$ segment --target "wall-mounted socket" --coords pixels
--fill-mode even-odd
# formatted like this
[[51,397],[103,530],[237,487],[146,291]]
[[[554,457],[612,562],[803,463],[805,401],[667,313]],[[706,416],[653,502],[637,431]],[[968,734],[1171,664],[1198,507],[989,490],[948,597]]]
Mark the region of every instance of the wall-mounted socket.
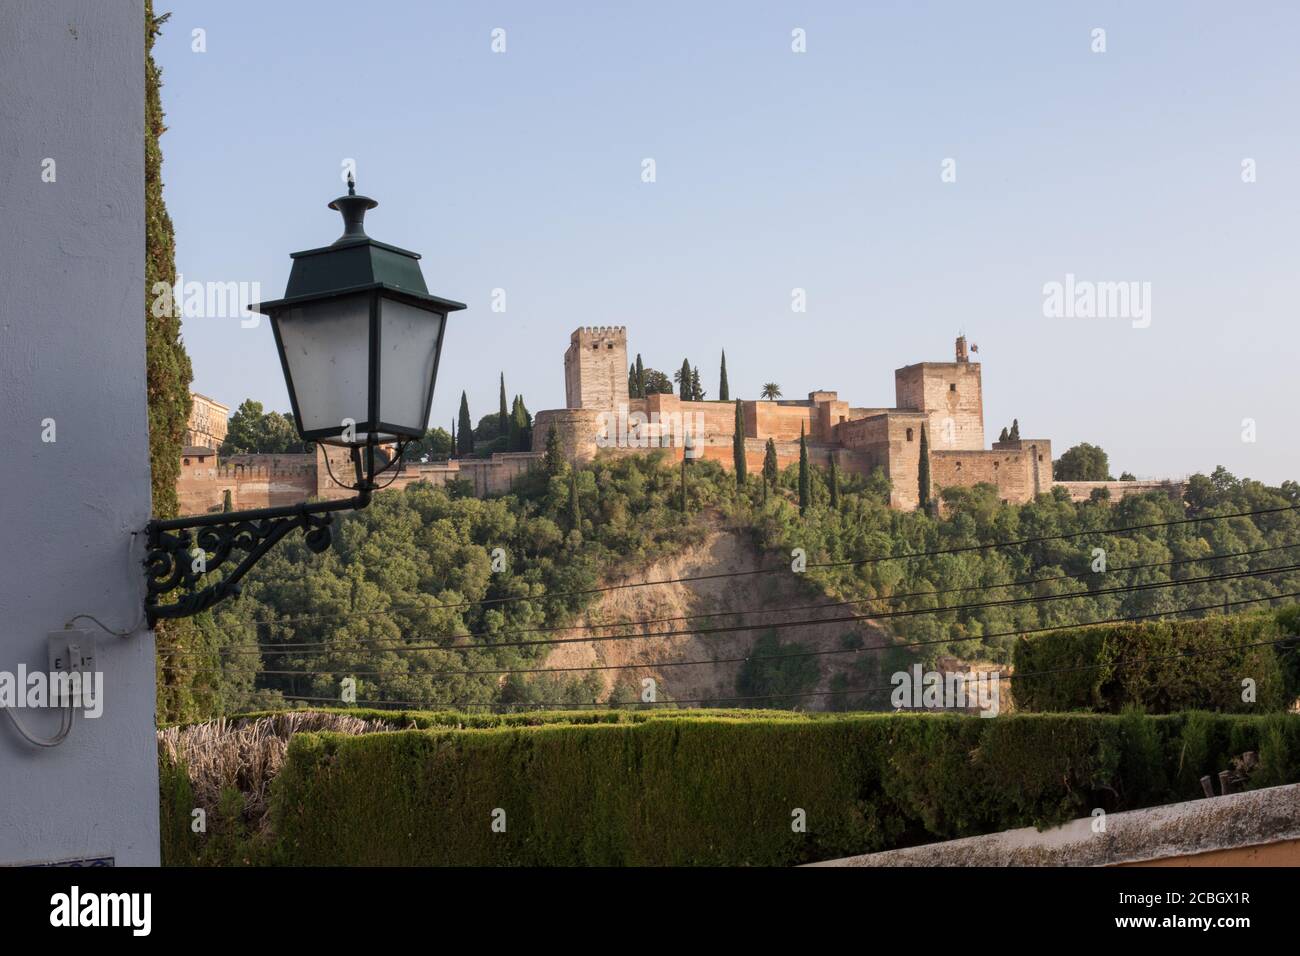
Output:
[[[89,707],[93,699],[94,687],[94,673],[97,668],[95,641],[90,632],[83,630],[65,629],[47,633],[48,664],[51,678],[50,699],[57,706],[66,706],[70,703],[75,708]],[[79,674],[80,678],[65,685],[54,677],[63,674]]]

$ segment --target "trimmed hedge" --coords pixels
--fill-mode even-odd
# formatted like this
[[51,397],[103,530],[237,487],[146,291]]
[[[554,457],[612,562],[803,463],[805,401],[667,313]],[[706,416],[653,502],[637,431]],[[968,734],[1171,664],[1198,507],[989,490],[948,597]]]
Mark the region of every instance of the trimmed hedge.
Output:
[[[1271,613],[1209,617],[1185,621],[1160,621],[1083,627],[1020,639],[1015,648],[1013,694],[1017,710],[1057,712],[1079,710],[1118,713],[1131,705],[1156,714],[1193,709],[1251,713],[1283,709],[1295,696],[1283,667],[1284,648],[1259,644],[1283,636],[1277,619]],[[1242,701],[1242,679],[1255,680],[1255,701]],[[1178,654],[1216,650],[1180,658]],[[1086,670],[1063,670],[1086,666]]]
[[[1099,806],[1111,812],[1198,797],[1200,776],[1229,768],[1232,756],[1254,749],[1261,758],[1250,787],[1300,781],[1300,716],[1194,713],[1151,717],[1132,712],[1119,716],[1084,714],[1012,714],[989,720],[954,713],[729,719],[675,715],[613,723],[551,724],[478,730],[409,730],[361,735],[299,734],[292,738],[284,767],[273,783],[269,833],[233,838],[227,822],[210,820],[206,845],[188,830],[190,807],[183,767],[163,768],[164,861],[330,865],[785,865],[1031,825],[1043,827],[1086,815]],[[496,809],[505,811],[506,832],[492,831]],[[792,828],[795,810],[805,811],[806,833]]]

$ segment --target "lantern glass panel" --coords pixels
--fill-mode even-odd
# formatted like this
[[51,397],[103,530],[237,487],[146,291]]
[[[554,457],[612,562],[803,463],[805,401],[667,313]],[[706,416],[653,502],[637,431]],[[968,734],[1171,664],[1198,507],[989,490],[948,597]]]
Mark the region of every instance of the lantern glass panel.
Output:
[[286,309],[275,317],[303,432],[311,432],[320,429],[339,429],[347,419],[359,424],[368,420],[370,327],[370,295],[362,294],[324,300]]
[[386,424],[423,435],[426,426],[439,340],[444,318],[443,314],[422,309],[394,299],[380,299],[380,419]]

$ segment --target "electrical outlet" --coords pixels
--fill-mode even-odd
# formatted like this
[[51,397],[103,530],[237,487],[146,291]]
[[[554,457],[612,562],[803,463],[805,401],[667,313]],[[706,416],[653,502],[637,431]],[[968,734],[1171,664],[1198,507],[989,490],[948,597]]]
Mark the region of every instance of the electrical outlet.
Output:
[[[92,701],[94,691],[93,676],[97,666],[95,642],[91,633],[85,630],[66,629],[48,633],[47,641],[49,672],[51,678],[50,701],[57,706],[88,707]],[[56,681],[56,674],[81,674],[79,686],[60,686]]]

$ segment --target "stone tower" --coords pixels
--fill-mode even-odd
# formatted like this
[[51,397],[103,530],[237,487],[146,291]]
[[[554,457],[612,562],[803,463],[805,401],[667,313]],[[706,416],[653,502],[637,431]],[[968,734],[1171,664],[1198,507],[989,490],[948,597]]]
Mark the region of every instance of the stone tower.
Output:
[[572,409],[616,410],[628,402],[628,364],[626,342],[626,327],[586,327],[575,330],[565,354],[566,407]]

